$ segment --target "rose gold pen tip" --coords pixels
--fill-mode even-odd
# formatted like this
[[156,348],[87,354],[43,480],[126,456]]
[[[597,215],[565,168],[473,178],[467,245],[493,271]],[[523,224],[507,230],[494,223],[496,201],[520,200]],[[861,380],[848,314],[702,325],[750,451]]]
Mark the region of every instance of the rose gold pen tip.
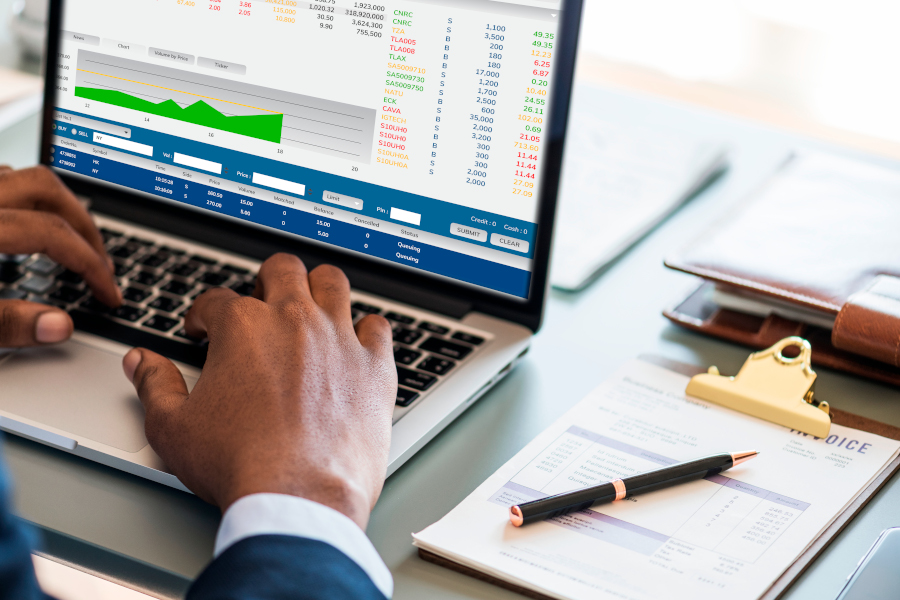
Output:
[[521,511],[518,506],[514,506],[510,508],[510,521],[512,525],[518,527],[522,526],[523,522],[523,516]]
[[758,451],[745,451],[743,452],[737,452],[731,454],[733,462],[733,467],[738,465],[751,459],[758,455]]

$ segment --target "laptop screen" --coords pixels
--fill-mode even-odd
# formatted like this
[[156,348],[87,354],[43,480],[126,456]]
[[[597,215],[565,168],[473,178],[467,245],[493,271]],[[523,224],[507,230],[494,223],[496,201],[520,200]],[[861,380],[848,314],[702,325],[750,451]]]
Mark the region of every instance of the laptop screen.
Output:
[[66,0],[62,13],[51,156],[55,169],[158,199],[194,207],[200,219],[212,213],[394,265],[517,298],[529,297],[536,235],[540,181],[546,155],[545,132],[561,0],[380,0],[374,3],[349,0]]

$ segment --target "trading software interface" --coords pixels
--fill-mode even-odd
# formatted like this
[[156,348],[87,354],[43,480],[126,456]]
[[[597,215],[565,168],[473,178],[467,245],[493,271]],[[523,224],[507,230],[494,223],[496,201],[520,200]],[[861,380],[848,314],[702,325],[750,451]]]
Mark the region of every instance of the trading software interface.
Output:
[[383,0],[379,3],[331,0],[65,0],[56,70],[56,100],[51,160],[54,168],[260,225],[382,261],[521,298],[528,297],[537,225],[538,192],[546,147],[545,138],[561,0]]

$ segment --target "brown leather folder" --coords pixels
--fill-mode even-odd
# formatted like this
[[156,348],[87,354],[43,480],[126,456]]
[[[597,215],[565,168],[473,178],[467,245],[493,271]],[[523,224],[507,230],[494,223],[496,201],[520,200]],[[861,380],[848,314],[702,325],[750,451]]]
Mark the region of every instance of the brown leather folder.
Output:
[[[664,315],[681,326],[756,348],[764,348],[789,335],[801,335],[813,344],[813,365],[837,369],[900,386],[900,171],[827,155],[813,154],[792,158],[742,205],[665,264],[671,268],[699,276],[708,282]],[[756,299],[788,306],[835,321],[831,330],[772,314],[762,317],[720,307],[712,300],[712,286]]]

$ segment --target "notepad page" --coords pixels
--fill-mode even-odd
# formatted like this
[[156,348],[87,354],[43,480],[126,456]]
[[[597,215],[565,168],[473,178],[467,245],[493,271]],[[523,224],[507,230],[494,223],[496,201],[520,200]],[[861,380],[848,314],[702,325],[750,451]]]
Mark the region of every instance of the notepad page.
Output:
[[[640,361],[629,363],[525,447],[444,518],[413,537],[415,545],[481,571],[556,598],[586,599],[759,599],[770,586],[900,452],[900,442],[834,424],[827,439],[819,439],[684,395],[689,377]],[[520,528],[509,525],[508,508],[512,505],[708,455],[758,449],[759,456],[719,475]]]
[[578,289],[598,269],[614,259],[678,206],[723,163],[725,150],[723,143],[683,133],[600,119],[591,112],[592,107],[586,101],[574,104],[567,138],[550,275],[552,285],[567,289]]

